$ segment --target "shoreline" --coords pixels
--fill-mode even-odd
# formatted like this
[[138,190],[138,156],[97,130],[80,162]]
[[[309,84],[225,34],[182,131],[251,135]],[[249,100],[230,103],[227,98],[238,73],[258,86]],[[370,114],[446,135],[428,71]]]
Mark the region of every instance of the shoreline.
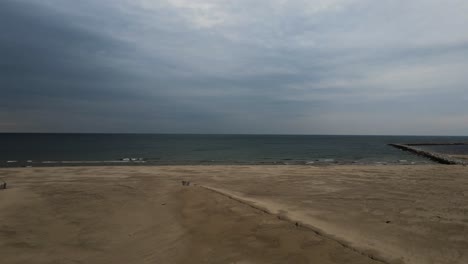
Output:
[[[164,250],[154,253],[154,257],[168,260],[178,255],[186,257],[187,252],[202,252],[199,258],[219,259],[218,263],[234,260],[257,258],[257,262],[268,257],[257,253],[275,246],[271,256],[285,261],[292,251],[298,259],[314,259],[324,255],[348,256],[357,262],[335,261],[327,258],[323,263],[366,263],[374,258],[390,263],[467,263],[468,255],[464,250],[468,244],[468,190],[468,170],[462,166],[429,165],[387,166],[340,165],[336,166],[245,166],[143,166],[16,168],[0,168],[0,178],[8,183],[9,189],[0,191],[0,196],[9,197],[0,201],[4,226],[0,230],[0,235],[6,255],[14,259],[18,249],[31,258],[40,251],[14,246],[27,241],[20,239],[33,236],[40,240],[41,233],[58,226],[61,234],[65,230],[84,230],[66,243],[77,240],[88,243],[100,243],[106,239],[116,239],[108,247],[100,250],[101,257],[109,260],[117,245],[128,242],[129,236],[121,234],[124,230],[136,228],[150,219],[149,225],[173,226],[174,232],[181,235],[174,237],[163,229],[149,229],[141,234],[139,247],[147,247],[147,243],[159,244]],[[222,250],[225,255],[203,250],[217,248],[216,238],[222,233],[226,240]],[[302,236],[329,241],[299,246]],[[54,239],[46,236],[42,242],[46,253]],[[183,219],[179,217],[186,203],[193,203]],[[58,241],[56,245],[63,256],[71,257]],[[75,249],[92,259],[93,254],[82,248]],[[262,224],[271,221],[283,227],[271,228]],[[163,222],[148,214],[159,214],[170,222]],[[182,187],[181,180],[192,182],[191,187]],[[166,245],[156,237],[165,237],[166,241],[173,241]],[[232,246],[244,247],[245,251],[237,252]],[[202,239],[207,236],[213,236],[213,241],[207,242]],[[225,257],[234,251],[237,255],[231,259]],[[188,258],[178,261],[174,263],[190,263]],[[252,230],[266,230],[256,236]],[[217,200],[213,205],[205,204],[210,200]],[[45,220],[33,224],[34,218]],[[196,243],[207,243],[200,249]],[[137,253],[133,262],[139,262]],[[174,251],[186,252],[173,255]],[[298,247],[287,247],[292,243]],[[22,230],[30,230],[25,235]],[[286,239],[288,243],[278,242]]]
[[133,167],[146,166],[377,166],[386,165],[390,166],[409,165],[433,165],[438,163],[429,159],[423,160],[404,160],[382,161],[343,161],[332,159],[323,159],[325,160],[302,161],[303,160],[294,161],[290,160],[286,161],[258,162],[244,162],[206,161],[198,162],[159,162],[143,160],[135,162],[131,161],[111,160],[113,161],[29,161],[17,161],[13,160],[9,161],[0,161],[0,168],[28,168],[41,167],[45,168],[50,167],[84,167],[88,166],[92,167],[125,166]]

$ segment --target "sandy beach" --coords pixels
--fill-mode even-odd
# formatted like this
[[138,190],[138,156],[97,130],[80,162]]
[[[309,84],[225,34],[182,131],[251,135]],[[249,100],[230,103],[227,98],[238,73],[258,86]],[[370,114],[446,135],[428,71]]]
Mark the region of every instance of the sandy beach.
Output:
[[[0,179],[8,183],[8,188],[0,191],[0,263],[417,263],[468,263],[468,168],[461,166],[427,165],[417,166],[257,166],[148,166],[21,168],[0,169]],[[181,181],[190,181],[190,186],[182,186]]]

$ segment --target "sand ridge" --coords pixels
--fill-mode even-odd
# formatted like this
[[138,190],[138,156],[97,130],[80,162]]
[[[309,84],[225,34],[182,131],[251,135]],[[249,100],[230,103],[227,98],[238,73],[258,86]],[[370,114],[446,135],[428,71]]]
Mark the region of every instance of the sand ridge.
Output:
[[246,168],[234,167],[224,172],[218,171],[211,177],[200,177],[205,185],[225,191],[269,210],[274,213],[286,214],[289,218],[306,223],[315,229],[319,230],[359,251],[385,260],[390,263],[468,263],[468,256],[465,249],[468,248],[468,170],[463,166],[452,166],[378,166],[282,167]]

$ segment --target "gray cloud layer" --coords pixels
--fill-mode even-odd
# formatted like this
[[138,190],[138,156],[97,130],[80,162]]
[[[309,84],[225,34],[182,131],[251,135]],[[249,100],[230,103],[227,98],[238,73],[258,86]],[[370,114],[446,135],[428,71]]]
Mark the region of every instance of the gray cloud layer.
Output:
[[140,0],[65,1],[53,0],[4,0],[0,4],[0,131],[49,132],[174,132],[197,133],[290,133],[313,134],[468,134],[468,78],[466,74],[468,51],[468,2],[455,0],[445,1],[428,0],[406,1],[336,0],[291,1],[273,0],[246,1]]

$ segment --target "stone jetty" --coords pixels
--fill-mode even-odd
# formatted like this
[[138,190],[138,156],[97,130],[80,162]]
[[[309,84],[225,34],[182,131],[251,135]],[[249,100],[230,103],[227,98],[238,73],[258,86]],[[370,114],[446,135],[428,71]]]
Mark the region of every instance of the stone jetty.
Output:
[[391,143],[390,146],[406,151],[411,152],[417,155],[425,157],[442,164],[448,164],[452,165],[457,164],[461,164],[465,165],[468,164],[464,161],[453,158],[448,155],[443,154],[424,150],[417,148],[417,146],[441,145],[468,145],[468,143],[429,143],[407,144],[397,144]]

